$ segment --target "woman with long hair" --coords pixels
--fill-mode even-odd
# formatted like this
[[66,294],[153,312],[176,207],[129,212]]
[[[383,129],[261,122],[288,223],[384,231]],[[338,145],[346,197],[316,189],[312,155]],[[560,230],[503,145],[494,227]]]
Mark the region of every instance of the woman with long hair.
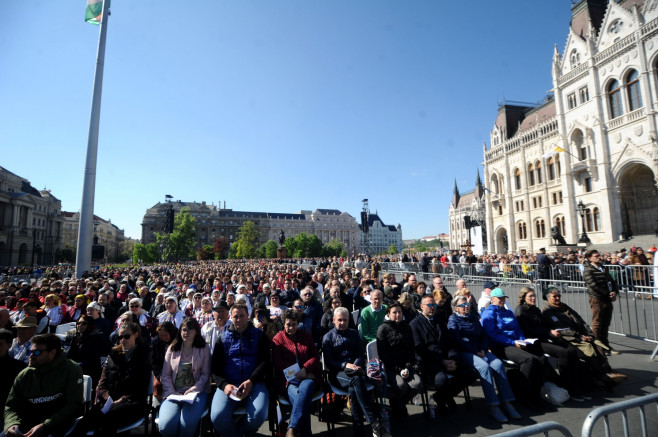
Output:
[[48,332],[54,333],[58,325],[62,323],[63,319],[63,314],[60,297],[56,294],[47,294],[44,300],[44,309],[46,314],[49,318],[48,325]]
[[101,375],[101,368],[100,357],[108,354],[109,348],[109,342],[96,327],[93,318],[86,315],[81,315],[76,323],[76,331],[71,341],[70,347],[67,353],[67,358],[71,359],[79,364],[84,374],[92,377],[93,387],[97,385]]
[[[181,324],[179,332],[166,353],[161,377],[164,401],[160,407],[159,420],[159,430],[163,437],[170,437],[179,436],[184,437],[193,436],[206,406],[210,389],[210,351],[201,333],[201,328],[197,320],[193,318],[185,318]],[[180,399],[184,396],[191,398],[187,400]]]

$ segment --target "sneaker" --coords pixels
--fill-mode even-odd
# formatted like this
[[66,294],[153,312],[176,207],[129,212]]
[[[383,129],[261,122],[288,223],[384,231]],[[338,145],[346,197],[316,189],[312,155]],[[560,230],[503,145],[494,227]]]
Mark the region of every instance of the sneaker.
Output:
[[392,435],[386,431],[379,421],[375,421],[371,423],[373,433],[373,437],[392,437]]
[[619,355],[622,353],[617,350],[612,348],[610,348],[609,353],[612,355]]
[[507,402],[506,402],[502,404],[502,406],[504,410],[507,415],[508,416],[513,419],[517,419],[517,420],[522,418],[521,414],[517,412],[517,411],[511,403]]
[[497,422],[504,423],[508,422],[508,418],[504,415],[500,408],[496,405],[492,406],[490,406],[488,410],[490,416],[494,418]]
[[623,374],[615,372],[610,372],[606,374],[608,375],[607,376],[614,381],[614,382],[619,383],[623,382],[627,380],[627,376]]

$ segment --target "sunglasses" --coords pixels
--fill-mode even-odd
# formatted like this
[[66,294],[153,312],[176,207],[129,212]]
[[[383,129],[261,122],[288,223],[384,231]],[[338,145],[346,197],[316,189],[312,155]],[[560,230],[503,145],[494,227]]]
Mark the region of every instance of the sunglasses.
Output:
[[297,305],[293,307],[297,309],[302,309],[303,307],[304,306],[300,306]]
[[469,304],[467,303],[464,303],[456,305],[456,307],[464,308],[469,306]]
[[141,306],[137,305],[130,305],[130,308],[138,308]]
[[30,356],[35,355],[33,356],[38,357],[42,354],[48,351],[44,350],[29,350],[28,352],[28,356]]
[[437,308],[438,306],[438,305],[434,303],[432,304],[423,304],[427,307],[432,308]]
[[131,338],[133,334],[122,334],[124,335],[119,335],[118,337],[119,339],[123,339],[127,340]]

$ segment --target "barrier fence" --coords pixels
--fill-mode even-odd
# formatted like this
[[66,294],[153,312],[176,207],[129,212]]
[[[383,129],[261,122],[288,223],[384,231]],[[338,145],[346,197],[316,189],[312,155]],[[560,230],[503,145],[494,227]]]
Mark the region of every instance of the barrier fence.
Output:
[[547,421],[528,426],[496,434],[494,435],[497,437],[521,437],[532,436],[542,434],[545,436],[549,436],[549,431],[558,431],[564,436],[569,437],[573,437],[570,431],[563,425],[554,421]]
[[[627,437],[631,435],[637,435],[634,429],[631,433],[629,426],[628,410],[638,408],[639,416],[639,424],[641,428],[642,436],[647,437],[655,434],[656,429],[649,434],[645,406],[653,404],[658,412],[658,392],[640,397],[623,401],[600,407],[590,412],[583,424],[581,437],[590,437],[593,435],[601,435],[600,432],[594,433],[595,427],[599,419],[603,418],[603,425],[606,437],[613,435],[620,435],[616,429],[611,435],[611,429],[609,416],[614,413],[621,413],[623,435]],[[633,421],[634,424],[638,424],[638,422]]]

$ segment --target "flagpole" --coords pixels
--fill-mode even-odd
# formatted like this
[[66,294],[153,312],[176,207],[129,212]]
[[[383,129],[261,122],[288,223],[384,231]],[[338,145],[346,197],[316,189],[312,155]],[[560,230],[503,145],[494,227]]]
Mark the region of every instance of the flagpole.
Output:
[[101,102],[103,71],[107,28],[109,12],[109,1],[104,0],[103,3],[96,63],[88,137],[87,148],[79,226],[76,259],[76,269],[75,274],[76,278],[81,278],[84,273],[90,271],[91,266],[95,185],[98,142]]

